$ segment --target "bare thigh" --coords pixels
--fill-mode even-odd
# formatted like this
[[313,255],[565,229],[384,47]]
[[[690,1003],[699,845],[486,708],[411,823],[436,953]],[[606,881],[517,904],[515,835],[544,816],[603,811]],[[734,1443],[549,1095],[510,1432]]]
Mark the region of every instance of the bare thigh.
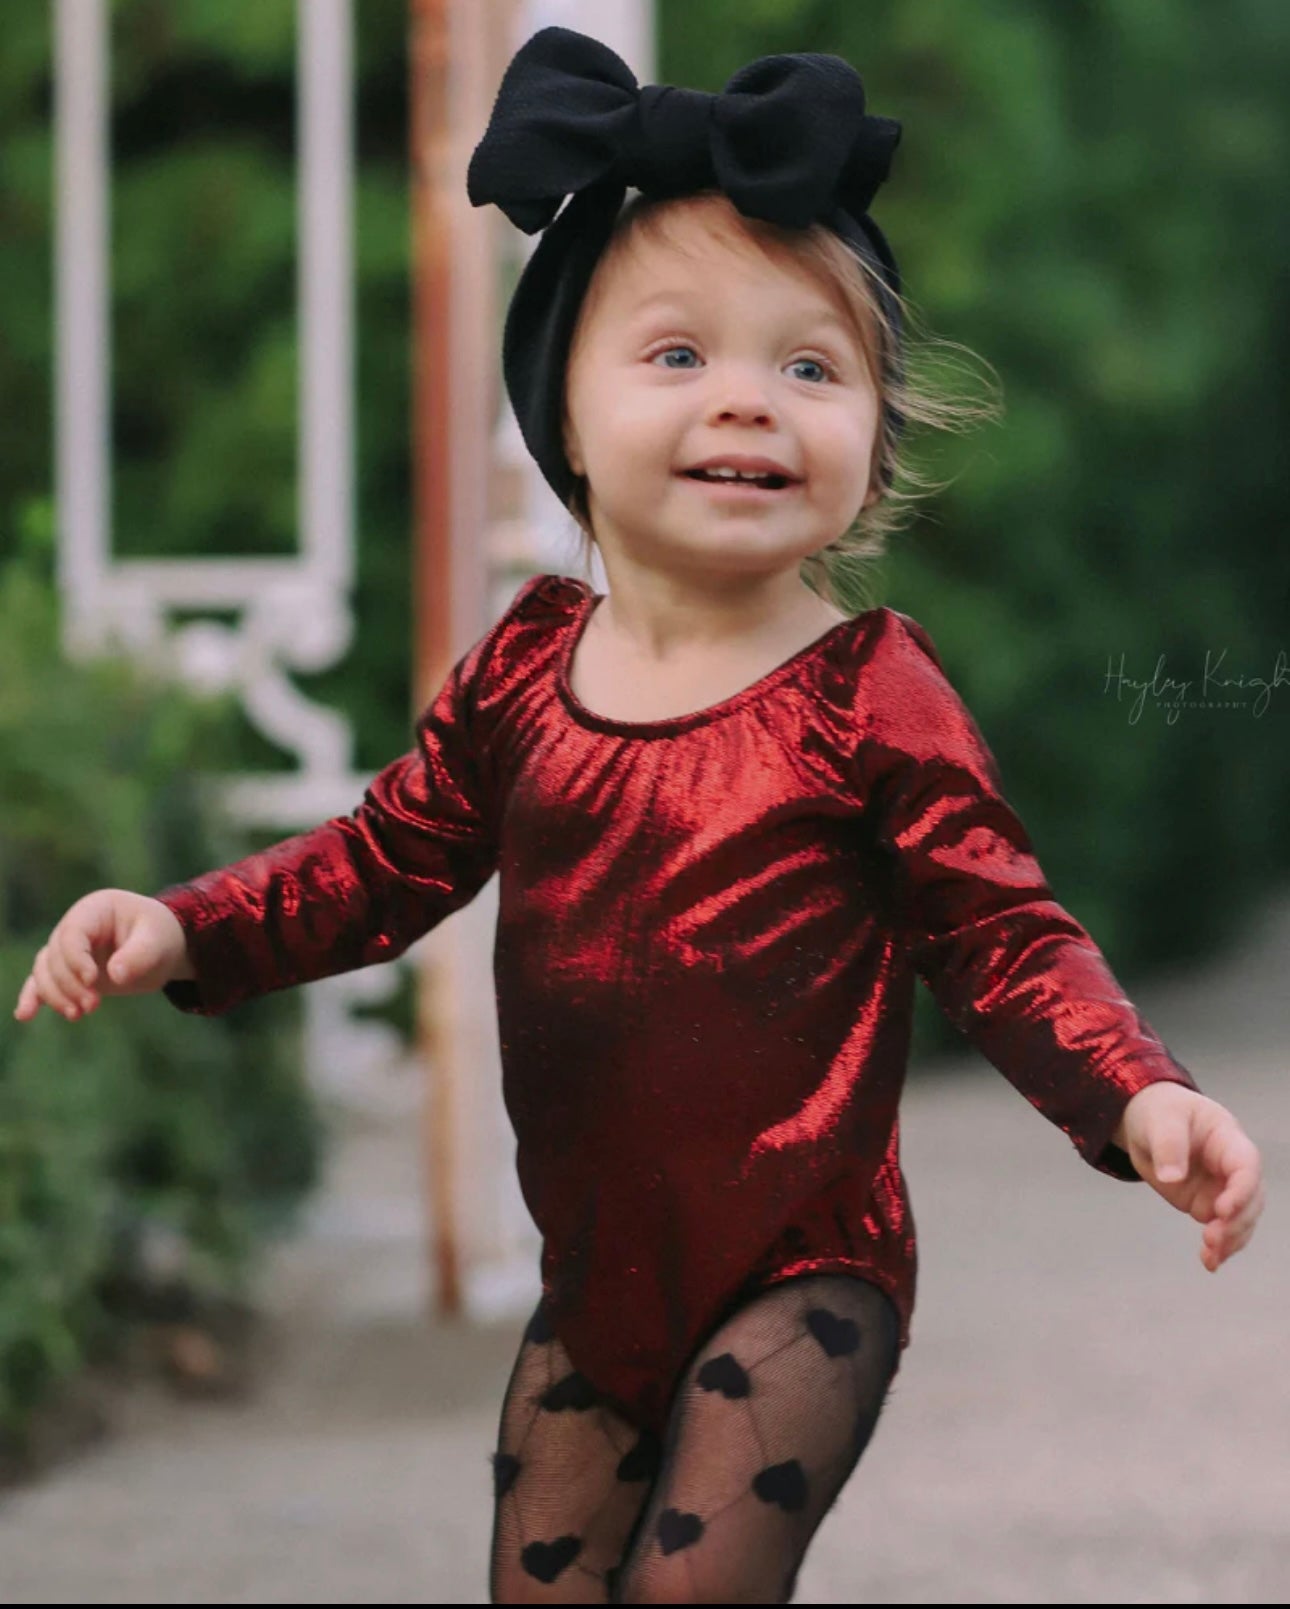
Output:
[[609,1407],[572,1364],[567,1352],[551,1331],[540,1303],[527,1327],[505,1394],[493,1464],[495,1511],[490,1563],[490,1601],[494,1603],[608,1603],[614,1575],[658,1468],[659,1438],[634,1426]]

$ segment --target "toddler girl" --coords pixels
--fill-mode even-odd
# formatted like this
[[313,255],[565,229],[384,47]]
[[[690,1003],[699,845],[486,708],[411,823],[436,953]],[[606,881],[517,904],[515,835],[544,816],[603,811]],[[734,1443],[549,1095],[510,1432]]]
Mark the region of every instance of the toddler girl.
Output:
[[544,235],[512,300],[504,347],[505,376],[525,438],[549,481],[596,541],[612,585],[607,597],[562,574],[537,575],[456,666],[418,725],[416,748],[380,773],[355,812],[152,898],[104,889],[72,906],[37,957],[16,1012],[29,1019],[42,1001],[74,1018],[108,994],[161,988],[180,1010],[216,1015],[255,995],[394,957],[500,874],[495,970],[504,1084],[523,1193],[543,1238],[541,1290],[505,1393],[494,1460],[494,1602],[788,1602],[808,1543],[868,1444],[909,1336],[917,1246],[899,1153],[898,1112],[918,976],[954,1022],[1093,1166],[1116,1180],[1141,1179],[1205,1225],[1201,1258],[1211,1271],[1247,1241],[1263,1202],[1258,1152],[1231,1115],[1202,1093],[1123,994],[1090,936],[1054,899],[984,741],[921,624],[889,606],[849,615],[803,577],[846,544],[858,512],[881,517],[905,415],[918,399],[903,378],[898,270],[867,208],[894,152],[899,125],[866,115],[859,78],[834,56],[770,56],[738,73],[721,97],[637,83],[617,56],[583,35],[547,28],[516,55],[470,170],[471,195]]

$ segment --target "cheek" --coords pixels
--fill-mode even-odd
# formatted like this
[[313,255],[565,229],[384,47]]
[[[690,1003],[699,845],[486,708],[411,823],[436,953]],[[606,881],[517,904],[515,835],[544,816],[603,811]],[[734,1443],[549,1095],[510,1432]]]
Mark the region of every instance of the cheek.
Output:
[[584,433],[590,463],[620,477],[669,468],[676,458],[684,432],[675,410],[664,405],[656,394],[624,387],[606,387],[587,397]]
[[872,429],[863,428],[852,417],[805,420],[802,436],[808,472],[820,482],[836,488],[840,494],[849,494],[853,485],[865,483],[873,445]]

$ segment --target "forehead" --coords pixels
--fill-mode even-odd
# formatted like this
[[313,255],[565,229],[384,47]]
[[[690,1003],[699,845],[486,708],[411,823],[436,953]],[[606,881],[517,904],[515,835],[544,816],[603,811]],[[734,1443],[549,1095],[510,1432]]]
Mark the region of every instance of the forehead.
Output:
[[765,291],[777,311],[791,318],[817,317],[852,328],[844,301],[838,289],[787,249],[766,248],[730,223],[725,212],[699,203],[669,209],[662,230],[636,228],[597,271],[594,300],[617,320],[643,318],[674,306],[678,311],[726,308],[733,293]]

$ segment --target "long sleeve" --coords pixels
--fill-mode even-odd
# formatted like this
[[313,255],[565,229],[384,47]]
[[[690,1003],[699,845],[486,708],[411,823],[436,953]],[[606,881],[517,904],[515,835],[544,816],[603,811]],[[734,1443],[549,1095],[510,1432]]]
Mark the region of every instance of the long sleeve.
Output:
[[456,664],[436,698],[417,722],[416,747],[378,773],[352,815],[338,817],[249,857],[157,893],[183,925],[197,980],[167,984],[164,993],[179,1010],[217,1016],[250,997],[395,958],[450,913],[469,902],[496,868],[496,832],[484,761],[472,723],[477,679],[493,642],[490,632]]
[[969,711],[946,677],[929,636],[917,622],[889,608],[887,626],[863,674],[856,765],[881,846],[890,857],[896,911],[911,961],[949,1019],[1044,1116],[1063,1130],[1089,1165],[1125,1181],[1140,1178],[1126,1152],[1110,1141],[1129,1098],[1157,1080],[1198,1087],[1130,1002],[1086,929],[1055,901],[1022,823],[1003,797],[997,765]]

